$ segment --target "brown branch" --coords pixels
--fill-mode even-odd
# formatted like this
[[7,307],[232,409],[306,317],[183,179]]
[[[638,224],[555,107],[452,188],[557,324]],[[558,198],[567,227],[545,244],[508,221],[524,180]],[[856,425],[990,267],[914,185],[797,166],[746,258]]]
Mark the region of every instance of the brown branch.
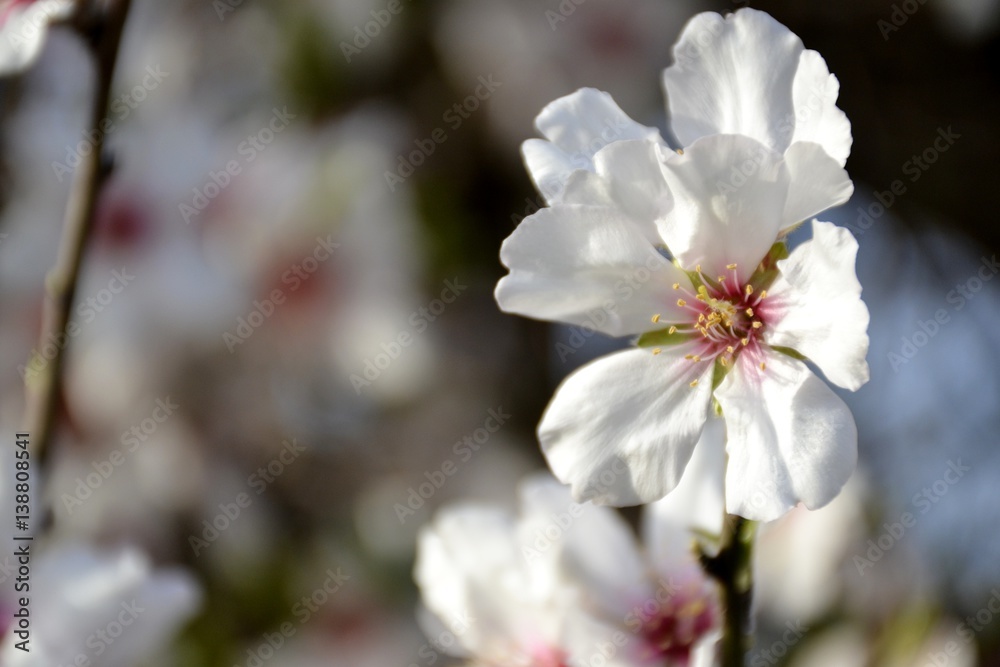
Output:
[[[46,295],[39,343],[25,371],[26,405],[23,430],[29,433],[39,466],[43,470],[50,451],[55,425],[57,404],[61,391],[65,354],[70,338],[68,329],[84,252],[93,227],[97,200],[102,185],[110,169],[104,158],[104,136],[99,127],[107,115],[114,72],[120,41],[131,0],[116,0],[105,11],[94,8],[94,3],[87,3],[74,20],[73,25],[84,38],[94,59],[95,71],[95,85],[88,127],[96,129],[93,150],[83,158],[75,174],[65,214],[63,232],[56,264],[46,277]],[[48,348],[56,348],[50,359],[42,352]]]

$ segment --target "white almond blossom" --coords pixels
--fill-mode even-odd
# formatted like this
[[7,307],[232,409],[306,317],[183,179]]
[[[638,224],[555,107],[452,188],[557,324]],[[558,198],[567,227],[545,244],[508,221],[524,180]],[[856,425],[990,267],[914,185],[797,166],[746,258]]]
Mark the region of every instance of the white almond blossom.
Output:
[[132,549],[103,553],[84,546],[61,546],[37,555],[32,567],[30,604],[31,622],[29,651],[19,650],[11,616],[15,610],[7,610],[5,624],[10,623],[2,648],[2,664],[12,667],[50,667],[54,665],[99,664],[105,667],[129,667],[158,653],[198,608],[201,594],[194,580],[184,571],[154,570],[146,555]]
[[627,524],[611,509],[573,502],[567,489],[546,475],[530,478],[521,487],[521,516],[515,517],[499,507],[471,503],[445,508],[420,536],[415,574],[426,607],[436,616],[438,627],[452,628],[459,644],[448,650],[484,667],[557,667],[594,664],[675,667],[712,664],[718,625],[719,606],[715,585],[704,577],[692,555],[690,533],[671,519],[682,513],[665,506],[648,517],[646,534],[654,540],[648,552],[641,551]]
[[[788,255],[783,237],[801,222],[848,199],[854,188],[842,166],[850,147],[850,128],[835,105],[836,82],[817,53],[803,50],[799,39],[764,13],[744,9],[726,18],[702,13],[689,24],[675,52],[678,62],[665,73],[674,133],[688,145],[675,153],[649,129],[622,119],[623,136],[579,160],[608,113],[621,113],[607,95],[584,89],[545,108],[537,123],[551,142],[526,142],[525,157],[536,183],[563,183],[549,198],[552,206],[528,217],[502,245],[501,259],[511,272],[497,285],[496,298],[503,311],[595,329],[612,336],[639,335],[637,348],[609,355],[574,372],[559,388],[538,427],[542,448],[556,477],[572,486],[575,498],[622,506],[656,501],[676,487],[709,421],[724,418],[726,443],[725,510],[755,520],[774,520],[800,502],[814,509],[833,499],[855,468],[857,432],[850,410],[802,361],[811,360],[833,384],[854,391],[867,382],[868,313],[854,269],[857,243],[847,230],[813,219],[813,236]],[[795,112],[801,90],[824,90],[807,113]],[[629,472],[602,486],[601,475],[619,464]],[[700,46],[695,57],[685,46],[690,39]]]
[[77,4],[76,0],[0,0],[0,76],[11,74],[26,69],[36,60],[41,51],[49,24],[70,18]]

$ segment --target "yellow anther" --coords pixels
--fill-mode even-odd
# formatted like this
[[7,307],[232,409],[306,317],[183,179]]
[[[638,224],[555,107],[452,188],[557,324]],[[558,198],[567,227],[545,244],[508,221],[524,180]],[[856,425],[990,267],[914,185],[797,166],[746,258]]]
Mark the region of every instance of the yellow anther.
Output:
[[689,386],[693,388],[693,387],[697,386],[698,382],[697,378],[696,380],[691,381],[689,384]]
[[682,149],[677,149],[676,152],[679,155],[684,155],[684,150]]
[[686,354],[684,358],[688,360],[693,359],[694,355],[690,354]]
[[701,361],[701,357],[698,355],[694,355],[692,359],[695,362],[699,362]]
[[677,327],[672,325],[668,330],[668,334],[672,334],[676,333],[677,329]]
[[734,353],[734,347],[731,345],[730,345],[726,347],[727,353],[732,354]]
[[743,346],[747,346],[749,342],[749,338],[743,338],[741,339],[741,343]]
[[726,264],[726,268],[730,270],[734,270],[737,268],[737,264],[736,263]]
[[745,292],[747,296],[749,296],[753,293],[753,289],[752,285],[748,284],[747,284],[745,288]]
[[760,362],[759,367],[762,371],[766,369],[766,366],[765,362]]
[[761,328],[763,326],[761,322],[759,321],[755,321],[751,324],[752,328],[757,329]]
[[651,351],[653,355],[657,355],[661,353],[661,348],[655,348]]
[[677,301],[677,305],[681,307],[685,307],[687,304],[687,302],[683,299],[678,299]]
[[745,312],[746,312],[747,316],[752,317],[754,316],[754,312],[752,308],[748,307]]
[[660,321],[661,315],[659,314],[654,314],[651,319],[652,323],[657,323]]
[[719,359],[722,366],[724,367],[728,367],[728,361],[726,357],[720,357]]
[[698,274],[701,274],[702,272],[701,265],[699,264],[697,264],[695,268],[695,272]]
[[717,276],[717,282],[722,283],[726,282],[725,281],[725,276],[719,275],[721,276]]
[[764,290],[760,293],[759,298],[761,300],[767,297],[767,290]]
[[672,286],[673,289],[676,290],[680,289],[680,283],[676,283],[675,281]]

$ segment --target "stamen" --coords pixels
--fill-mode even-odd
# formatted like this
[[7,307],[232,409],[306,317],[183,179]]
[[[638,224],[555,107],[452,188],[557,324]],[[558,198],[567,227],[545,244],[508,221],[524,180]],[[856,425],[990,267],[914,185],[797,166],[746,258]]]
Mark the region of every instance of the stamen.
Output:
[[766,366],[765,362],[760,362],[759,367],[761,371],[766,370]]
[[676,333],[677,329],[677,327],[672,325],[668,330],[668,334],[672,334]]
[[685,307],[687,304],[687,302],[683,299],[678,299],[677,301],[677,305],[681,307]]
[[749,296],[753,294],[753,289],[752,285],[748,284],[747,284],[745,288],[745,293],[748,297]]
[[697,378],[689,383],[689,386],[692,387],[692,388],[697,386],[698,382]]
[[653,355],[657,355],[661,353],[661,348],[655,348],[651,351]]
[[652,323],[657,323],[660,321],[661,315],[659,314],[654,314],[651,319]]
[[754,316],[754,312],[752,308],[748,307],[745,312],[746,312],[747,316],[752,317]]
[[741,345],[743,346],[747,346],[749,342],[749,338],[747,337],[741,339]]
[[737,264],[736,263],[726,264],[726,268],[730,270],[734,270],[737,268]]
[[728,367],[728,360],[727,358],[723,356],[724,357],[720,357],[720,362],[723,367]]
[[751,325],[753,329],[758,329],[762,327],[763,326],[761,322],[759,321],[754,321]]

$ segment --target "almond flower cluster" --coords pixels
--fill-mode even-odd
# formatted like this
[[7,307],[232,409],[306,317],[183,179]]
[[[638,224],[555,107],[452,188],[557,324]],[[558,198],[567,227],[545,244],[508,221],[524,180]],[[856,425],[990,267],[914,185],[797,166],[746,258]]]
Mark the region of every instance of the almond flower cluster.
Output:
[[[497,284],[496,299],[505,312],[596,329],[610,336],[636,336],[636,347],[603,357],[571,374],[558,389],[537,429],[542,448],[555,477],[572,486],[574,498],[619,506],[656,502],[677,487],[696,449],[725,445],[726,459],[707,479],[724,484],[725,510],[753,520],[773,521],[798,504],[817,509],[834,498],[852,473],[857,459],[857,429],[848,407],[805,363],[812,362],[832,384],[854,391],[867,382],[868,313],[854,269],[857,243],[847,230],[812,217],[849,199],[854,187],[844,168],[852,142],[849,122],[835,104],[840,86],[818,53],[805,49],[799,38],[764,12],[742,9],[725,17],[710,12],[695,16],[674,48],[675,63],[663,72],[672,133],[680,147],[670,146],[657,130],[630,120],[606,93],[586,88],[548,104],[535,121],[545,139],[531,139],[522,146],[526,165],[550,205],[524,220],[502,246],[501,259],[510,272]],[[790,231],[811,218],[812,236],[789,253],[784,239]],[[628,470],[610,486],[600,484],[601,476],[616,465]],[[725,428],[705,428],[719,420]]]

